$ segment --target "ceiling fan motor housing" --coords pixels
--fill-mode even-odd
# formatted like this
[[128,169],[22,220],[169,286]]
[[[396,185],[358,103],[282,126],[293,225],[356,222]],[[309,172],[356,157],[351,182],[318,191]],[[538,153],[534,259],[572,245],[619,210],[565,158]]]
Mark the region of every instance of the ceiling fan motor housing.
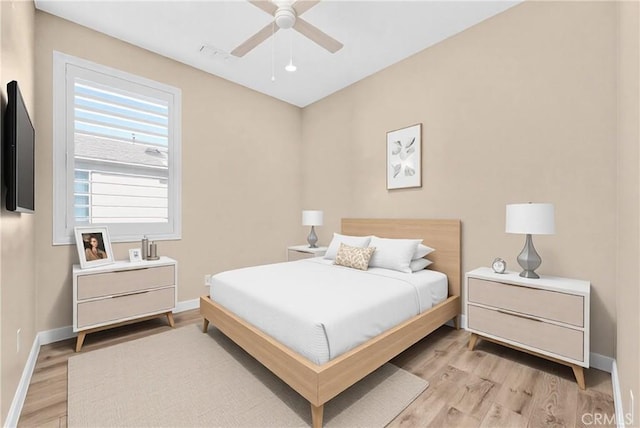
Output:
[[296,19],[296,15],[294,9],[290,6],[280,6],[275,14],[275,21],[277,26],[282,29],[288,29],[292,28],[295,24]]
[[[236,57],[242,57],[273,35],[280,29],[294,29],[299,33],[317,44],[331,53],[335,53],[343,47],[342,43],[336,40],[302,18],[298,19],[298,12],[304,13],[321,1],[319,0],[299,0],[295,2],[292,0],[246,0],[251,4],[257,7],[266,13],[274,17],[274,20],[270,22],[264,27],[251,37],[234,49],[230,54]],[[294,8],[294,4],[299,5]]]

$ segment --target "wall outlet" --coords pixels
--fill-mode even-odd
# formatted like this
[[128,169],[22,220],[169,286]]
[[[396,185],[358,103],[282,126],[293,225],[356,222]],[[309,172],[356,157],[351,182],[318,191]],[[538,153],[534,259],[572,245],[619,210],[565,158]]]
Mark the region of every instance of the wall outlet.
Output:
[[212,276],[211,274],[208,274],[204,275],[204,286],[207,287],[210,285],[211,276]]
[[21,331],[20,327],[17,331],[16,349],[16,353],[18,353],[20,352],[21,342]]

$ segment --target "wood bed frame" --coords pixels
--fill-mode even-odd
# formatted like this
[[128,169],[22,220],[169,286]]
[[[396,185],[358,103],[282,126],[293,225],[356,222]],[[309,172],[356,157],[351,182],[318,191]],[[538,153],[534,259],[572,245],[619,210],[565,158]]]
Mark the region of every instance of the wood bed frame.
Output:
[[200,298],[200,312],[204,319],[203,333],[207,331],[210,322],[242,348],[310,402],[313,428],[321,428],[324,404],[417,342],[448,321],[453,320],[456,328],[460,328],[458,320],[461,311],[460,289],[461,279],[460,252],[460,220],[392,219],[342,219],[342,233],[348,235],[373,235],[389,238],[422,238],[425,244],[437,250],[427,257],[434,262],[429,268],[445,273],[448,278],[448,298],[443,302],[322,365],[314,364],[213,301],[207,295]]

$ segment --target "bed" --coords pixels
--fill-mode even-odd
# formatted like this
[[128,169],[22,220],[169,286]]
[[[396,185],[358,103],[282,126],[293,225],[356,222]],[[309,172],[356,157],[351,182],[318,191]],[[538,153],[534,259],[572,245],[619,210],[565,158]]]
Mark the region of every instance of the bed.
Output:
[[324,404],[343,391],[448,321],[453,319],[456,329],[461,308],[460,293],[460,220],[363,219],[343,219],[341,233],[347,235],[367,236],[372,235],[389,238],[421,238],[436,251],[428,256],[433,262],[429,269],[446,274],[448,297],[427,310],[411,317],[369,339],[357,346],[340,353],[336,356],[314,362],[308,357],[294,351],[279,340],[257,328],[240,315],[209,296],[203,296],[200,300],[200,311],[204,319],[204,330],[206,333],[210,322],[310,402],[313,427],[321,427]]

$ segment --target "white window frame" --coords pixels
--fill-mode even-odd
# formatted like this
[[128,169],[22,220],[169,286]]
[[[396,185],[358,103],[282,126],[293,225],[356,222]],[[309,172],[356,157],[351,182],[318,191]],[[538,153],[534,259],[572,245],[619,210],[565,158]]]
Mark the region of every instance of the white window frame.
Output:
[[74,96],[73,81],[75,77],[90,76],[89,79],[122,89],[135,85],[135,92],[140,93],[141,86],[152,97],[160,97],[169,101],[169,126],[168,165],[169,180],[168,197],[168,223],[127,223],[91,224],[98,226],[107,225],[112,242],[130,242],[138,240],[144,235],[156,240],[181,239],[181,90],[177,88],[69,55],[54,50],[53,55],[53,226],[53,245],[75,244],[74,229],[76,225],[73,207],[74,197],[74,121],[73,108]]

